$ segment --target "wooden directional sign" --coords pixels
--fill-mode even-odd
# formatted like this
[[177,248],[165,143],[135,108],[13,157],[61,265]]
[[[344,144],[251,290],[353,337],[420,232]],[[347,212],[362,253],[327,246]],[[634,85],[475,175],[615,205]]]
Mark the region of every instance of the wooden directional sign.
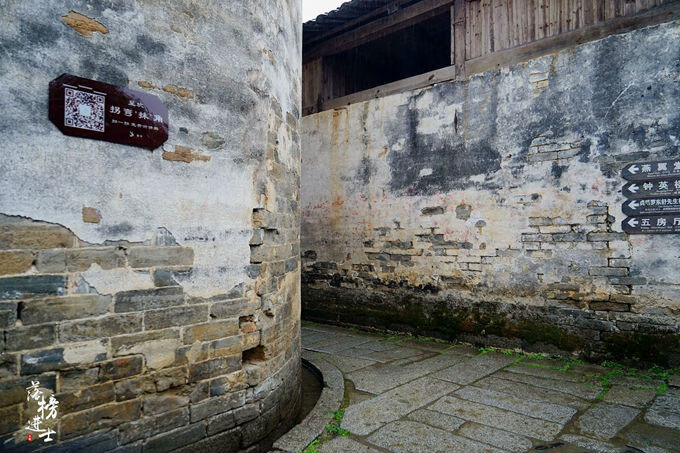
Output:
[[644,181],[649,179],[668,178],[680,178],[680,158],[677,159],[664,161],[637,163],[627,165],[622,171],[622,177],[629,181]]
[[675,234],[680,233],[680,214],[674,215],[627,217],[622,223],[622,228],[624,232],[631,234]]
[[622,189],[623,195],[628,198],[622,206],[623,213],[628,216],[622,223],[622,230],[630,234],[680,234],[680,158],[672,160],[629,164],[622,171],[622,177],[629,181]]
[[680,197],[670,198],[666,198],[662,197],[660,198],[648,198],[627,200],[623,205],[622,208],[623,213],[629,216],[656,215],[660,215],[680,213]]
[[67,74],[63,74],[50,83],[49,98],[49,119],[66,135],[101,140],[154,149],[162,145],[168,139],[168,111],[158,97],[149,94]]
[[644,181],[637,181],[631,182],[625,185],[622,192],[625,197],[637,199],[651,197],[680,197],[680,177],[670,178],[656,179]]

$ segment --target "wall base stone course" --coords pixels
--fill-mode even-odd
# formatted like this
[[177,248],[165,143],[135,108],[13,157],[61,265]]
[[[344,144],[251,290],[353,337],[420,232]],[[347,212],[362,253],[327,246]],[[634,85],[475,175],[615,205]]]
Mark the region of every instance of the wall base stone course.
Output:
[[[556,353],[677,365],[680,355],[680,274],[677,261],[678,235],[631,235],[622,231],[623,169],[630,162],[675,160],[680,148],[678,137],[680,92],[666,74],[674,72],[678,64],[678,20],[610,36],[512,66],[305,116],[302,121],[302,254],[303,316],[310,320],[355,325]],[[546,84],[539,93],[532,90],[534,74],[545,74]],[[670,323],[662,316],[646,317],[644,309],[666,309]]]

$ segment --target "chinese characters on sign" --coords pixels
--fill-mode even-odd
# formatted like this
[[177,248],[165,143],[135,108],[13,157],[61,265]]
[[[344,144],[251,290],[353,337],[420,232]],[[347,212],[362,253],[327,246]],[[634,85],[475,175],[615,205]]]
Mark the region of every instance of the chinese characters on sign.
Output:
[[669,198],[648,198],[627,200],[622,207],[623,213],[629,216],[650,215],[662,215],[668,213],[680,212],[680,197]]
[[680,159],[676,160],[648,163],[643,163],[631,164],[625,167],[622,172],[622,176],[629,181],[642,181],[654,178],[659,178],[680,177]]
[[38,381],[31,381],[31,385],[26,388],[27,392],[27,402],[33,402],[37,403],[37,413],[31,418],[29,418],[28,424],[25,429],[29,432],[28,437],[29,442],[33,440],[33,433],[36,433],[39,439],[43,438],[44,442],[49,442],[53,441],[52,436],[57,433],[49,426],[42,425],[55,425],[49,421],[53,419],[56,423],[58,400],[51,394],[47,401]]
[[631,234],[671,234],[680,233],[680,159],[675,160],[632,164],[625,167],[622,172],[622,176],[629,181],[623,188],[622,192],[628,199],[622,206],[623,213],[630,216],[623,221],[622,226],[624,231]]
[[628,233],[635,234],[659,234],[680,233],[680,213],[674,215],[660,216],[650,216],[628,217],[623,223],[623,230]]
[[665,196],[676,197],[680,196],[680,178],[668,178],[662,179],[635,182],[631,182],[625,185],[623,189],[623,193],[626,197],[631,198],[656,197]]
[[65,135],[96,139],[152,149],[160,146],[168,139],[168,113],[166,108],[157,97],[149,94],[70,75],[64,74],[50,83],[50,95],[49,118]]

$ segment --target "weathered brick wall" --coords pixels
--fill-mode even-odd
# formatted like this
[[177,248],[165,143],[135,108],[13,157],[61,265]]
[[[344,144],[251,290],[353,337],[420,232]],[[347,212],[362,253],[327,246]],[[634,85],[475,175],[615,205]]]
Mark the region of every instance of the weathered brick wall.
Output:
[[302,124],[303,161],[302,202],[303,315],[310,319],[362,325],[542,351],[582,351],[594,358],[606,356],[677,363],[680,359],[680,238],[676,236],[629,236],[621,231],[622,179],[619,172],[627,163],[679,157],[680,132],[680,23],[675,22],[611,37],[517,65],[454,82],[374,100],[306,117]]
[[[298,405],[300,362],[299,170],[300,152],[298,132],[301,53],[300,0],[219,2],[183,1],[49,2],[38,4],[11,0],[4,3],[0,25],[1,135],[4,144],[0,168],[0,451],[30,451],[56,444],[56,451],[120,452],[201,451],[266,451],[277,434],[289,427]],[[149,150],[64,136],[47,119],[47,84],[64,72],[144,91],[160,97],[170,112],[170,138],[162,149]],[[25,427],[37,409],[27,402],[26,387],[38,380],[47,400],[53,394],[59,402],[57,421],[46,423],[56,431],[51,445],[37,438],[29,444]]]

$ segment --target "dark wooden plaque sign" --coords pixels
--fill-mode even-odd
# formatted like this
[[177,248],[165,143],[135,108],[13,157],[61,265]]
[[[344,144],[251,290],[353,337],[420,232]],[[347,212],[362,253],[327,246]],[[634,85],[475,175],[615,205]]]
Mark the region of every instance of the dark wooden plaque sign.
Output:
[[680,197],[680,178],[666,178],[664,179],[658,179],[643,181],[630,182],[623,187],[623,194],[628,198],[663,197]]
[[680,233],[680,214],[675,215],[653,216],[649,216],[627,217],[622,223],[623,230],[628,233],[633,234],[675,234]]
[[680,157],[679,159],[666,161],[629,164],[622,171],[622,176],[629,181],[644,181],[653,178],[657,178],[680,177]]
[[623,213],[628,216],[622,223],[622,230],[630,234],[680,234],[680,159],[663,161],[628,164],[622,171],[623,178],[629,181],[622,189],[622,194],[627,198],[622,207]]
[[673,198],[648,198],[627,200],[622,207],[623,213],[629,216],[652,215],[659,215],[680,213],[680,197],[675,197]]
[[67,74],[63,74],[49,84],[49,119],[66,135],[101,140],[152,149],[159,148],[168,138],[168,111],[159,98],[153,95],[79,77]]

